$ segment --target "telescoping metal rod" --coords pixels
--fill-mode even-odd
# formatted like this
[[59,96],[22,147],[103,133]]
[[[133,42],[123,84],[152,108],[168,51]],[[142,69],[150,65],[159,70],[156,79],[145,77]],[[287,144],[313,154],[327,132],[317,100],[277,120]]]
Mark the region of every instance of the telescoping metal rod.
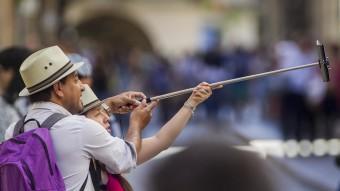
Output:
[[[314,62],[316,63],[312,63],[299,66],[281,69],[276,70],[262,73],[258,74],[251,75],[233,79],[222,81],[217,82],[210,84],[212,88],[212,89],[216,89],[218,86],[236,83],[238,82],[250,80],[263,77],[272,75],[289,71],[302,69],[305,68],[316,66],[320,65],[319,64],[318,62]],[[147,98],[147,102],[153,101],[156,100],[161,100],[173,97],[190,93],[195,89],[193,88],[189,88],[187,89],[186,89],[169,93],[153,97]]]

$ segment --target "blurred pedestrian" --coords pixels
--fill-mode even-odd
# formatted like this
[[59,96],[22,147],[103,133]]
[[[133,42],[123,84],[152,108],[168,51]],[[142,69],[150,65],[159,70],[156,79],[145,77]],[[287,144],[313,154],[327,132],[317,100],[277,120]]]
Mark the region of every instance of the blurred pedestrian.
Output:
[[29,49],[22,47],[12,47],[4,49],[0,53],[0,109],[0,143],[4,138],[5,131],[10,124],[18,120],[23,114],[27,110],[28,104],[27,99],[20,99],[20,101],[17,100],[19,92],[24,86],[22,80],[20,79],[19,68],[21,64],[31,53]]
[[92,78],[93,67],[90,62],[86,57],[80,55],[80,54],[73,53],[71,54],[66,55],[70,58],[71,62],[75,63],[79,62],[83,62],[83,65],[77,70],[79,79],[81,80],[83,84],[88,84],[91,88],[93,84],[93,76]]

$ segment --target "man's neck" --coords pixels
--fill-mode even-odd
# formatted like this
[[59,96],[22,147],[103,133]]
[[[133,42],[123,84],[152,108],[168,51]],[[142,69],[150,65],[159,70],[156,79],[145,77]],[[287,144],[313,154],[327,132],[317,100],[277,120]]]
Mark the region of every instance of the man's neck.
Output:
[[69,106],[70,105],[66,105],[62,100],[58,99],[57,99],[52,96],[52,97],[49,101],[55,104],[59,105],[65,109],[72,114],[77,114],[80,112],[76,112],[72,110]]
[[62,107],[67,110],[71,113],[68,108],[69,107],[66,107],[60,99],[57,99],[52,96],[52,97],[49,101]]
[[63,105],[56,103],[50,100],[46,101],[44,101],[36,102],[32,103],[31,107],[30,108],[34,110],[37,109],[44,109],[51,110],[55,111],[60,112],[66,115],[72,115],[72,113],[67,110]]

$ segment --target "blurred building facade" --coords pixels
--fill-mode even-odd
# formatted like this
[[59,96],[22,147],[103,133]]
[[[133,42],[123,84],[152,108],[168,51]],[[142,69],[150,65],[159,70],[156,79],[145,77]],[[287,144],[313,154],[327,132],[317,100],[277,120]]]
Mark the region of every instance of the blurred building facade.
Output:
[[271,43],[279,40],[296,38],[296,35],[308,35],[314,38],[329,42],[340,42],[339,36],[340,28],[339,22],[340,20],[340,1],[338,0],[323,1],[313,0],[290,0],[286,1],[274,0],[261,0],[260,7],[260,35],[261,42],[267,45]]
[[[134,25],[134,30],[139,30],[141,37],[130,40],[143,44],[144,48],[151,48],[151,44],[168,54],[177,54],[194,49],[199,46],[200,32],[205,25],[214,25],[220,28],[225,38],[224,42],[225,46],[243,46],[247,48],[253,48],[260,44],[267,45],[282,39],[291,38],[299,34],[308,34],[327,41],[339,41],[338,37],[340,29],[339,0],[320,1],[314,0],[290,0],[286,1],[272,0],[259,0],[255,1],[247,0],[238,1],[232,0],[163,1],[159,0],[132,0],[128,1],[112,0],[91,1],[81,0],[22,0],[18,1],[8,0],[2,0],[0,4],[1,13],[0,22],[2,26],[0,32],[0,47],[15,44],[26,44],[33,47],[42,46],[55,43],[58,39],[61,31],[68,25],[79,27],[90,23],[85,22],[102,20],[101,23],[111,19],[111,30],[115,31],[115,25]],[[121,34],[112,32],[111,36],[118,36]],[[123,33],[128,32],[123,30],[115,32]]]

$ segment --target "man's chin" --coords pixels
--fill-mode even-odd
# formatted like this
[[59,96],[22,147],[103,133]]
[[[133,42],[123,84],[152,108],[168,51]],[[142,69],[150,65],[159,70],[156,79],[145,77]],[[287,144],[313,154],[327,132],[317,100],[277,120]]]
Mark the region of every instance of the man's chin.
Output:
[[83,110],[83,106],[82,105],[78,107],[76,108],[78,109],[75,109],[74,113],[71,114],[80,114]]
[[79,107],[79,113],[81,113],[83,111],[84,107],[82,102],[80,102]]

